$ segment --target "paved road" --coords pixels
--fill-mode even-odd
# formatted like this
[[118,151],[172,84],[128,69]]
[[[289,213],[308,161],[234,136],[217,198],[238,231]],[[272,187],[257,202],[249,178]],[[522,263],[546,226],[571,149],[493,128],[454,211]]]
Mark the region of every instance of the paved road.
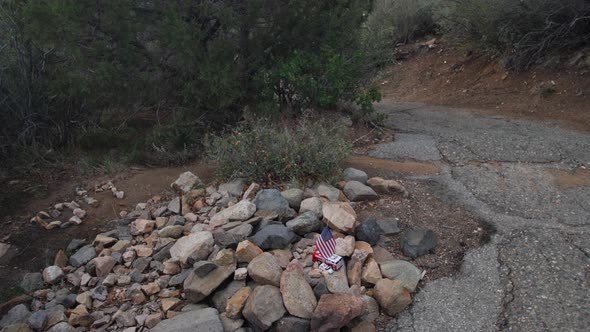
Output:
[[[590,324],[590,182],[587,178],[590,167],[590,135],[560,128],[553,125],[496,117],[484,116],[446,108],[415,104],[384,102],[377,108],[388,115],[386,125],[399,131],[396,141],[377,146],[370,156],[386,159],[403,160],[411,159],[435,163],[442,168],[441,174],[427,177],[442,186],[445,200],[461,205],[497,231],[486,246],[468,252],[459,275],[440,279],[426,285],[416,296],[413,306],[388,325],[387,331],[588,331]],[[555,174],[577,174],[563,185]]]

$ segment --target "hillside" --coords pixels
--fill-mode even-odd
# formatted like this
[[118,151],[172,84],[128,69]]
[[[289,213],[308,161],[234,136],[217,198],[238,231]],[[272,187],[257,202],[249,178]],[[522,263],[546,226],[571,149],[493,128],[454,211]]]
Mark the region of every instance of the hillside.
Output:
[[385,99],[407,102],[422,102],[431,104],[473,109],[489,115],[501,115],[535,120],[556,122],[564,126],[584,131],[590,131],[590,51],[582,52],[565,56],[570,59],[559,66],[563,69],[545,67],[520,73],[506,71],[496,59],[466,52],[437,40],[430,49],[424,42],[403,46],[397,49],[398,60],[384,71],[380,79],[381,91]]

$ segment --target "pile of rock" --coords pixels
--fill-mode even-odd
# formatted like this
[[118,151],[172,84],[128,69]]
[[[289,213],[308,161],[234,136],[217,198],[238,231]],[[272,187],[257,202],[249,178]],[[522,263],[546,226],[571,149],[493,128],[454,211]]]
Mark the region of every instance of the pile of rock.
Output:
[[[70,202],[58,203],[48,210],[50,212],[42,211],[38,212],[36,216],[31,219],[31,223],[35,223],[40,226],[48,230],[53,229],[58,227],[63,228],[73,225],[80,225],[87,214],[86,210],[82,209],[79,203],[75,201]],[[64,213],[69,210],[69,219]],[[65,217],[68,221],[63,221],[57,218],[63,219]]]
[[[182,174],[172,187],[183,194],[167,203],[155,198],[124,215],[112,231],[97,235],[93,241],[73,240],[67,248],[57,254],[54,264],[37,273],[26,274],[21,286],[31,293],[33,299],[29,306],[17,305],[0,322],[5,331],[83,331],[87,330],[162,331],[241,331],[273,329],[277,331],[334,330],[347,326],[355,331],[375,331],[373,322],[379,314],[396,315],[410,304],[422,272],[409,262],[395,259],[384,249],[376,245],[380,235],[400,232],[393,220],[370,220],[360,223],[353,207],[356,201],[378,199],[378,194],[370,187],[365,173],[349,168],[344,175],[343,192],[325,182],[312,188],[287,190],[263,189],[256,183],[248,185],[240,179],[214,187],[204,188],[202,181],[190,172]],[[330,226],[336,239],[336,253],[345,258],[345,266],[331,274],[318,268],[318,262],[311,261],[316,239],[325,224]],[[411,235],[406,242],[414,247],[430,237]]]
[[[82,188],[76,188],[75,192],[79,199],[67,202],[58,203],[48,209],[49,212],[43,211],[39,211],[30,221],[47,230],[58,228],[65,228],[74,225],[80,225],[87,214],[86,210],[82,209],[80,205],[85,204],[95,208],[99,206],[100,202],[96,199],[88,195],[88,191]],[[119,199],[123,199],[125,196],[125,192],[117,190],[111,181],[95,185],[95,192],[99,192],[108,191],[112,192],[113,196]],[[69,210],[71,212],[67,216],[64,212]]]
[[97,193],[106,191],[110,191],[112,193],[114,197],[121,199],[123,199],[125,195],[124,191],[119,191],[112,182],[113,181],[106,181],[108,182],[104,182],[97,184],[95,184],[94,191]]

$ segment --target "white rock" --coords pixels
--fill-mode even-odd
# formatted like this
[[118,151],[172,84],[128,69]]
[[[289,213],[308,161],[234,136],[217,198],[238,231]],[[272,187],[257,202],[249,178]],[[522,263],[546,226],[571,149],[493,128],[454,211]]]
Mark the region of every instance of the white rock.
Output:
[[7,253],[11,246],[9,244],[1,243],[0,244],[0,258],[4,256]]
[[80,208],[77,208],[73,210],[73,214],[79,218],[82,219],[86,216],[86,211]]
[[336,242],[335,254],[345,257],[347,257],[351,256],[354,251],[355,247],[355,237],[349,235],[344,238],[338,238],[335,240]]
[[203,182],[195,175],[189,171],[188,171],[181,174],[170,186],[174,189],[186,193],[193,189],[193,187],[198,186],[203,186]]
[[190,212],[186,214],[185,213],[184,217],[187,221],[192,222],[196,222],[198,220],[198,216],[191,212]]
[[77,216],[72,216],[69,220],[69,221],[74,223],[78,225],[82,223],[82,220]]
[[99,201],[91,197],[84,197],[84,199],[85,203],[91,206],[96,207],[99,205]]
[[77,208],[80,208],[80,206],[77,202],[73,201],[69,202],[68,204],[68,202],[64,203],[64,206],[71,210],[73,210]]
[[187,264],[189,257],[193,256],[196,259],[201,260],[206,259],[213,249],[214,243],[212,232],[202,231],[192,233],[177,240],[175,244],[170,249],[171,258],[182,262],[183,264]]
[[323,214],[322,213],[322,203],[319,197],[313,197],[305,199],[301,202],[299,212],[301,214],[305,212],[310,211],[314,213],[319,217],[317,218],[322,218]]
[[247,278],[248,274],[247,268],[246,267],[242,267],[235,270],[234,275],[234,280],[244,280]]
[[256,211],[256,205],[249,201],[243,200],[238,203],[215,214],[211,220],[213,222],[222,220],[235,221],[243,221],[248,219],[252,217]]
[[324,219],[328,225],[340,232],[345,233],[354,233],[356,226],[356,214],[353,208],[348,203],[342,202],[327,202],[323,204],[322,211]]
[[44,269],[43,274],[43,278],[45,282],[49,284],[53,284],[59,282],[64,276],[62,269],[55,265],[48,267]]

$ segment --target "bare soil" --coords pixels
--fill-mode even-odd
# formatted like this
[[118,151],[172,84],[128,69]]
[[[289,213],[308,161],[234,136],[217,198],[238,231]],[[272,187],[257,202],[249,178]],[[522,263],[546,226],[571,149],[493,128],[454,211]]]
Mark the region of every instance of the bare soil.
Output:
[[440,169],[437,165],[427,162],[405,161],[396,161],[374,158],[364,155],[351,155],[345,163],[345,166],[352,167],[363,170],[366,172],[372,172],[380,176],[386,176],[391,173],[403,175],[434,175],[439,173]]
[[[384,98],[407,102],[422,102],[430,104],[465,108],[471,111],[491,115],[497,115],[541,121],[554,121],[563,126],[583,131],[590,131],[590,69],[573,67],[563,64],[560,69],[540,68],[520,73],[507,71],[496,59],[471,53],[454,48],[443,40],[437,41],[435,48],[430,50],[419,43],[400,47],[398,51],[411,55],[406,59],[400,61],[386,69],[378,83]],[[541,95],[541,85],[555,90],[545,97]]]
[[580,187],[590,186],[590,170],[583,168],[577,168],[573,171],[569,171],[558,169],[553,169],[549,171],[558,187],[563,190]]
[[[392,253],[395,259],[408,260],[418,267],[427,271],[418,288],[425,283],[443,277],[450,276],[457,272],[467,250],[481,246],[486,242],[493,231],[484,224],[478,221],[473,215],[459,207],[442,200],[438,195],[442,191],[437,183],[430,181],[398,181],[410,190],[410,197],[404,198],[399,194],[383,196],[379,201],[360,204],[356,210],[361,221],[371,218],[398,218],[399,234],[384,236],[379,244]],[[413,228],[431,229],[436,235],[438,240],[436,248],[430,253],[414,259],[405,256],[401,250],[401,235],[404,231]]]
[[[410,198],[404,198],[400,195],[387,195],[377,202],[361,204],[357,209],[358,214],[361,221],[371,218],[398,218],[399,234],[383,236],[378,244],[392,254],[394,259],[400,259],[409,261],[426,272],[424,279],[418,284],[417,292],[427,283],[438,278],[452,276],[459,271],[464,256],[467,250],[479,247],[486,243],[493,231],[484,224],[479,222],[475,217],[461,208],[444,201],[437,194],[442,190],[437,183],[429,181],[400,181],[411,193]],[[438,245],[430,253],[414,259],[405,256],[401,250],[401,235],[405,231],[414,228],[421,228],[430,229],[437,235]],[[374,321],[378,331],[384,330],[391,318],[383,313]]]
[[[6,300],[7,294],[16,294],[8,288],[9,284],[13,289],[24,273],[37,271],[53,263],[54,256],[59,249],[64,249],[73,238],[86,239],[90,241],[99,233],[110,229],[109,222],[118,218],[118,213],[123,210],[131,211],[137,203],[144,202],[156,195],[169,192],[169,186],[181,173],[189,170],[198,175],[204,181],[208,182],[213,180],[213,168],[199,161],[179,167],[163,168],[131,168],[124,172],[111,177],[105,176],[98,178],[80,178],[62,182],[60,185],[51,187],[47,197],[30,201],[21,215],[3,217],[0,238],[2,242],[11,244],[11,250],[0,259],[0,284],[4,285],[0,297],[0,302]],[[88,214],[81,225],[73,225],[65,229],[57,228],[48,231],[28,221],[39,211],[46,211],[56,203],[73,201],[76,197],[74,190],[78,187],[88,189],[89,195],[100,201],[100,205],[96,208],[85,205],[82,206]],[[117,188],[125,192],[125,198],[120,200],[112,196],[110,192],[94,193],[93,189],[96,184],[111,180]],[[71,215],[67,212],[56,220],[67,221]]]

